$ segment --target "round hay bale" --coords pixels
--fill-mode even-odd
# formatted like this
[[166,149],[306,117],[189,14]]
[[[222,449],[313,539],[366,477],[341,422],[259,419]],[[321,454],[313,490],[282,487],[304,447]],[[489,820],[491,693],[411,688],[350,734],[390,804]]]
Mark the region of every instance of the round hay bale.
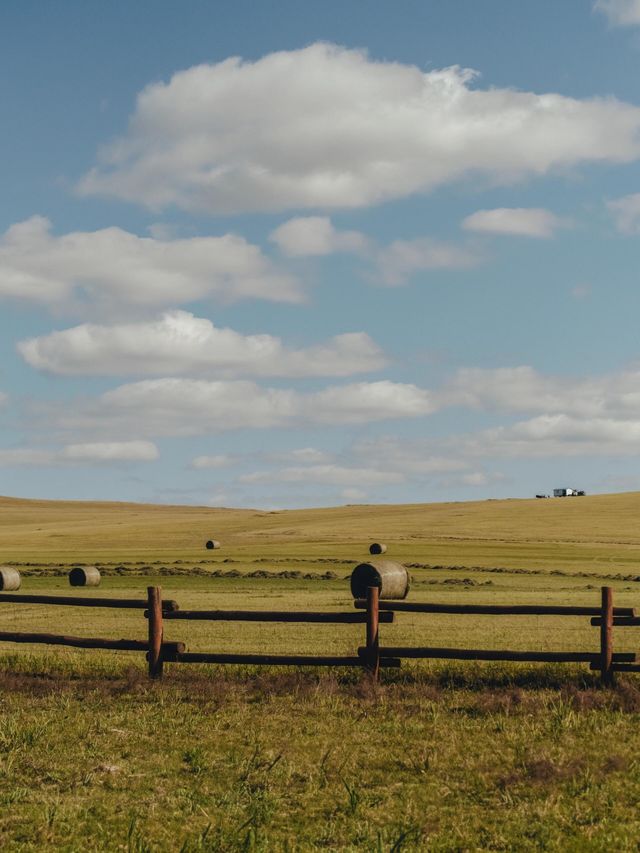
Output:
[[20,574],[16,569],[9,567],[0,567],[0,591],[14,591],[19,589],[21,585],[21,578]]
[[388,560],[371,560],[371,561],[359,564],[353,571],[350,579],[351,591],[354,598],[366,598],[367,588],[371,586],[378,586],[380,599],[404,599],[409,594],[410,578],[407,570],[402,564]]
[[219,541],[215,540],[208,540],[205,546],[207,550],[213,550],[218,549],[221,547],[221,543]]
[[378,555],[386,553],[387,549],[386,544],[378,543],[372,543],[369,547],[369,553],[373,555]]
[[100,573],[95,566],[87,566],[81,567],[73,567],[69,574],[69,581],[71,586],[99,586],[101,579]]

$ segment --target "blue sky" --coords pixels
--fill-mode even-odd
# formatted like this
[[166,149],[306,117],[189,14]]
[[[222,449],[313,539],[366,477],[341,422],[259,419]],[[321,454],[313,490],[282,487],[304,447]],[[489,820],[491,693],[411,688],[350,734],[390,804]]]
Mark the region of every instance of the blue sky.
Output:
[[0,494],[28,497],[151,501],[269,508],[531,496],[564,485],[599,493],[640,489],[640,376],[638,260],[640,256],[640,0],[538,0],[424,0],[391,4],[356,2],[122,2],[5,0],[0,7]]

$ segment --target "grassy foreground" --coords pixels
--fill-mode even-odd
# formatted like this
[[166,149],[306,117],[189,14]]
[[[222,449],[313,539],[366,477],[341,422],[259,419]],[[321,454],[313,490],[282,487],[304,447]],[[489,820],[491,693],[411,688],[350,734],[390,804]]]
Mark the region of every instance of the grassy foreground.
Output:
[[347,674],[341,677],[297,672],[181,671],[162,684],[148,684],[137,667],[125,672],[113,670],[108,661],[69,671],[61,661],[25,656],[4,660],[0,672],[0,842],[5,850],[144,851],[336,850],[371,851],[551,850],[576,851],[636,850],[640,819],[636,808],[640,792],[640,694],[634,686],[622,685],[614,692],[596,691],[575,671],[499,671],[477,683],[471,670],[438,670],[391,681],[376,690]]
[[[585,667],[537,667],[479,664],[407,663],[400,672],[386,672],[378,688],[354,670],[318,671],[168,665],[163,683],[148,683],[142,655],[3,645],[0,655],[0,848],[12,851],[297,851],[636,850],[640,821],[640,679],[632,676],[605,692]],[[144,597],[146,585],[157,584],[184,608],[351,609],[347,577],[372,540],[387,542],[390,556],[412,566],[412,600],[512,603],[597,604],[602,582],[614,587],[616,604],[640,606],[640,531],[635,530],[640,494],[553,501],[515,501],[406,507],[363,507],[278,513],[104,504],[58,504],[0,499],[0,563],[19,565],[25,592],[70,594],[65,574],[74,563],[99,563],[104,579],[94,595]],[[525,649],[596,650],[599,636],[586,619],[406,615],[381,628],[383,643]],[[186,641],[189,650],[352,654],[363,639],[363,627],[171,622],[166,624],[166,639]],[[0,609],[0,629],[144,639],[147,624],[137,612],[9,605]],[[615,633],[615,650],[637,650],[636,631],[622,628]],[[202,543],[211,536],[223,540],[223,551],[205,552]]]
[[[148,683],[141,654],[59,650],[48,653],[6,643],[0,661],[0,847],[13,851],[291,851],[636,850],[640,820],[636,807],[640,790],[640,690],[634,677],[605,692],[586,668],[406,662],[401,672],[385,672],[378,688],[354,670],[323,671],[167,665],[163,683]],[[142,597],[147,583],[162,583],[165,596],[176,598],[184,608],[243,607],[350,609],[345,578],[325,579],[318,572],[313,579],[188,576],[106,576],[96,594]],[[385,642],[524,648],[597,649],[597,631],[584,619],[406,616],[381,628]],[[361,626],[195,623],[166,624],[167,638],[186,641],[190,650],[352,653],[363,639]],[[412,600],[595,602],[598,588],[580,578],[546,575],[470,573],[477,587],[445,583],[457,574],[423,569]],[[26,606],[0,610],[0,627],[144,639],[146,626],[139,612]],[[65,577],[25,577],[23,591],[69,593]],[[618,603],[637,601],[632,584],[614,581]],[[618,631],[616,649],[635,648],[633,632]]]

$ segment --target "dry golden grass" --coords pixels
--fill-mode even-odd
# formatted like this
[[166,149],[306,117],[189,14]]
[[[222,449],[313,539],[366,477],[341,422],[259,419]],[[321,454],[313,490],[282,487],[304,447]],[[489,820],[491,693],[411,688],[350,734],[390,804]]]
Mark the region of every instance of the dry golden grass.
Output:
[[[0,561],[29,561],[40,564],[103,561],[200,561],[204,559],[310,558],[358,559],[366,554],[369,541],[387,542],[390,557],[429,565],[584,570],[599,574],[618,571],[631,572],[640,565],[640,492],[544,500],[510,500],[436,504],[357,506],[273,512],[143,504],[36,501],[0,498]],[[222,541],[222,551],[205,551],[204,542],[211,537]]]

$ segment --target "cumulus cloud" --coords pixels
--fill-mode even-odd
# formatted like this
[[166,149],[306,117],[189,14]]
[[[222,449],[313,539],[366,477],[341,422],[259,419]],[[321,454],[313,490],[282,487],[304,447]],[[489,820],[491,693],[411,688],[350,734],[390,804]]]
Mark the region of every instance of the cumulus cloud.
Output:
[[54,449],[32,448],[16,448],[0,450],[0,467],[40,466],[47,467],[71,465],[88,465],[118,463],[147,462],[154,461],[159,458],[158,448],[152,442],[139,440],[132,441],[77,443]]
[[539,208],[498,208],[489,210],[480,210],[466,217],[461,224],[464,229],[476,232],[542,238],[550,238],[557,229],[566,225],[565,221],[548,210]]
[[339,496],[346,500],[363,500],[373,487],[408,483],[443,482],[443,477],[458,476],[458,484],[473,485],[464,481],[464,476],[477,473],[471,466],[477,466],[477,461],[462,458],[450,445],[445,448],[449,456],[444,455],[445,441],[432,439],[407,440],[392,436],[361,439],[340,454],[330,453],[313,448],[305,448],[281,454],[262,454],[260,458],[263,463],[290,463],[254,471],[243,475],[238,480],[240,485],[266,485],[288,483],[343,487]]
[[50,373],[65,375],[163,375],[206,374],[226,377],[245,376],[346,376],[379,369],[386,365],[384,354],[368,335],[362,332],[342,334],[332,338],[325,343],[297,350],[285,347],[280,339],[267,334],[243,335],[229,328],[217,328],[208,320],[184,311],[172,311],[153,321],[109,325],[83,324],[70,329],[19,342],[17,348],[27,364]]
[[267,454],[267,459],[282,462],[294,462],[297,464],[324,464],[333,462],[333,454],[327,452],[314,447],[307,447],[303,448],[298,448],[287,451]]
[[579,378],[557,376],[541,374],[527,365],[515,368],[483,369],[472,368],[460,370],[455,377],[441,393],[438,401],[440,405],[456,405],[508,412],[529,412],[551,414],[567,414],[589,418],[616,417],[622,419],[640,417],[640,370],[629,370],[602,376]]
[[564,414],[539,415],[540,416],[510,425],[497,427],[460,439],[461,451],[470,456],[532,458],[579,456],[624,456],[640,454],[640,420],[617,420],[613,418],[582,418]]
[[254,298],[276,301],[300,301],[302,297],[298,284],[290,275],[277,269],[258,248],[236,235],[169,240],[140,237],[116,227],[90,232],[74,232],[58,237],[51,234],[51,221],[39,215],[10,227],[0,239],[0,296],[51,304],[73,300],[148,309],[168,306],[213,297],[226,301]]
[[438,408],[434,398],[431,393],[412,384],[395,383],[390,381],[379,381],[368,383],[356,383],[328,388],[311,395],[306,399],[307,419],[322,423],[357,423],[398,418],[415,417],[430,414]]
[[285,255],[292,257],[315,256],[327,255],[339,252],[351,252],[360,253],[366,249],[369,241],[363,234],[357,231],[340,231],[334,227],[329,217],[300,217],[289,220],[281,225],[271,233],[270,238]]
[[138,440],[136,441],[106,442],[82,443],[67,445],[61,452],[62,458],[77,461],[153,461],[160,457],[157,447],[151,442]]
[[160,210],[173,205],[187,210],[214,213],[315,208],[357,208],[430,190],[474,172],[500,183],[592,162],[625,163],[640,157],[640,109],[611,98],[576,99],[553,93],[540,94],[501,88],[478,89],[473,71],[452,67],[425,73],[416,66],[371,60],[364,52],[318,43],[300,50],[275,52],[253,62],[234,57],[212,65],[199,65],[177,73],[168,82],[151,83],[139,95],[126,133],[101,151],[99,162],[79,183],[79,193],[114,196]]
[[610,24],[614,26],[629,26],[640,25],[640,0],[595,0],[594,9],[605,14]]
[[634,419],[623,420],[612,417],[585,417],[562,413],[536,415],[530,419],[473,432],[444,437],[407,440],[392,436],[367,440],[352,447],[353,466],[365,463],[377,470],[403,473],[407,481],[436,481],[445,485],[486,485],[504,478],[501,472],[478,470],[479,459],[539,459],[559,457],[620,457],[640,455],[640,414]]
[[317,392],[300,392],[289,389],[265,388],[249,381],[216,381],[163,378],[126,384],[106,392],[94,400],[78,401],[71,407],[51,404],[46,414],[57,427],[66,430],[90,430],[92,434],[127,435],[133,431],[146,435],[184,436],[231,430],[297,426],[307,424],[347,424],[416,417],[430,413],[435,407],[431,395],[413,385],[388,382],[356,383],[326,388]]
[[375,278],[385,284],[392,286],[402,284],[417,272],[440,269],[463,269],[477,266],[483,259],[477,251],[425,237],[408,240],[397,240],[386,246],[378,246],[361,232],[336,230],[328,217],[299,217],[290,220],[271,233],[270,239],[277,244],[282,252],[290,257],[321,256],[342,252],[348,252],[364,256],[373,265]]
[[621,233],[628,234],[640,234],[640,193],[625,196],[608,202],[607,206],[614,219],[617,228]]
[[412,240],[398,240],[379,250],[376,256],[377,268],[382,282],[390,286],[396,286],[402,284],[415,273],[423,271],[449,269],[467,269],[478,265],[482,259],[476,251],[463,247],[432,240],[428,238],[419,238]]

